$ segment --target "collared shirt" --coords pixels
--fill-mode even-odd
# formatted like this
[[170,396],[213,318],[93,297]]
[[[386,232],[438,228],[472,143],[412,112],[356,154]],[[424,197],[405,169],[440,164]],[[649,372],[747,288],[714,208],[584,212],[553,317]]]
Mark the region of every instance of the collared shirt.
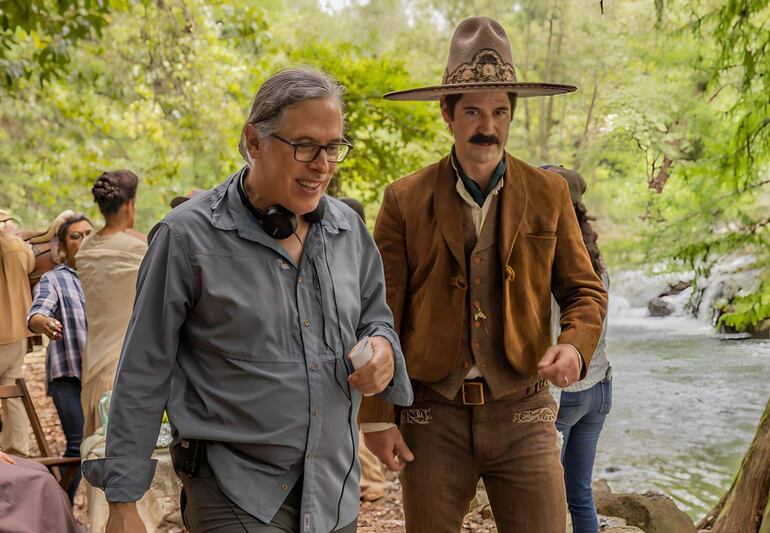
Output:
[[359,509],[359,482],[357,414],[362,394],[346,385],[350,370],[344,358],[360,337],[378,335],[389,339],[395,354],[394,380],[379,397],[406,406],[413,398],[402,353],[385,298],[385,284],[381,259],[372,238],[354,211],[335,199],[325,197],[327,208],[323,220],[310,226],[299,265],[256,224],[242,204],[235,185],[249,169],[244,168],[214,190],[202,193],[174,210],[152,230],[150,247],[140,268],[134,312],[122,351],[109,416],[106,459],[84,462],[84,472],[90,483],[104,488],[109,502],[137,501],[149,486],[155,466],[150,457],[165,407],[176,439],[206,439],[208,459],[221,490],[240,507],[263,522],[269,522],[301,475],[303,479],[300,523],[304,532],[325,532],[353,522]]
[[62,339],[49,342],[47,350],[46,371],[46,383],[61,377],[81,377],[82,354],[87,338],[87,324],[83,291],[76,271],[66,264],[61,264],[43,275],[34,290],[34,300],[27,316],[27,323],[33,315],[38,314],[57,319],[62,325]]
[[505,173],[506,167],[506,160],[505,153],[491,175],[485,191],[483,191],[476,181],[467,175],[457,159],[454,146],[451,152],[451,160],[459,181],[462,181],[464,188],[470,197],[478,206],[482,206],[491,193],[495,190],[500,190],[498,185]]

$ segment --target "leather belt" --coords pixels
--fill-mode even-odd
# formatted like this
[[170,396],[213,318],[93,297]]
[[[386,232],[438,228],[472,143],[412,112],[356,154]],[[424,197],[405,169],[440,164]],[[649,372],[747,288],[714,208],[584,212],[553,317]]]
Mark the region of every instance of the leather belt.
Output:
[[415,402],[422,401],[434,401],[471,406],[481,406],[496,401],[515,401],[523,399],[539,392],[548,387],[548,382],[544,378],[528,386],[498,398],[493,398],[488,385],[483,378],[470,380],[465,380],[454,398],[450,400],[437,392],[428,385],[416,381],[412,381],[415,397]]

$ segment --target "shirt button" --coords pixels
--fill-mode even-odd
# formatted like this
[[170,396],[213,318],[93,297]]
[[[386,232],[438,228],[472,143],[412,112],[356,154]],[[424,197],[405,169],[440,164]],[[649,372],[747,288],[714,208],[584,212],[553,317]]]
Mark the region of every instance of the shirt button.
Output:
[[280,485],[281,490],[285,491],[288,490],[288,485],[284,483]]
[[467,369],[470,368],[471,365],[470,364],[468,361],[466,361],[462,363],[462,367],[463,369]]
[[304,320],[304,325],[305,327],[309,327],[310,323],[310,321],[308,320]]
[[314,409],[313,412],[313,416],[318,417],[320,413],[321,412],[317,409]]
[[473,257],[473,261],[476,265],[477,264],[481,263],[481,258],[479,256],[475,256]]
[[315,363],[311,363],[310,368],[314,371],[318,370],[319,367],[317,363],[313,362]]
[[481,281],[480,278],[477,277],[473,279],[473,284],[476,285],[480,285]]
[[481,324],[480,321],[474,321],[473,323],[473,327],[475,328],[479,328]]

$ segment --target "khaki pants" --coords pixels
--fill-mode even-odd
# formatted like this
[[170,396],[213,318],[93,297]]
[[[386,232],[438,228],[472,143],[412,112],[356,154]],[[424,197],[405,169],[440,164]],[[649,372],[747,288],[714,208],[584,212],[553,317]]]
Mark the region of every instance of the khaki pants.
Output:
[[[0,448],[7,452],[25,456],[29,455],[29,445],[30,423],[22,402],[20,398],[2,400],[3,408],[2,417],[3,429],[0,435]],[[15,379],[23,377],[22,367],[27,346],[27,339],[25,338],[13,343],[0,345],[0,386],[15,385]]]
[[546,389],[521,399],[502,399],[479,406],[465,406],[459,401],[451,402],[431,397],[401,411],[401,431],[407,444],[414,453],[416,459],[407,465],[401,475],[407,533],[457,533],[475,492],[479,478],[483,479],[498,530],[502,533],[564,533],[566,519],[565,489],[555,426],[557,405]]
[[383,465],[375,455],[365,446],[364,441],[363,434],[359,433],[359,456],[361,467],[360,485],[361,493],[361,499],[365,501],[376,501],[386,494],[388,484],[383,469]]

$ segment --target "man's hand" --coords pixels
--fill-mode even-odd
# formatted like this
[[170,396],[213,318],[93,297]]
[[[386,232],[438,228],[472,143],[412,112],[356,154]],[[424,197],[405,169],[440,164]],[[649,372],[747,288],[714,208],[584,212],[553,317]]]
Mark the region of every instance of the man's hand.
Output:
[[106,533],[146,533],[146,529],[138,512],[135,501],[128,503],[109,503],[109,516],[106,527]]
[[368,363],[351,374],[348,379],[350,386],[354,387],[364,394],[369,395],[381,392],[385,389],[393,378],[394,370],[394,354],[390,342],[383,337],[379,336],[370,337],[370,341],[373,352],[373,357]]
[[380,461],[385,464],[388,469],[394,471],[399,471],[404,469],[406,465],[405,462],[410,462],[414,460],[414,455],[406,444],[398,428],[393,427],[383,431],[364,433],[364,437],[365,443],[368,449],[377,456]]
[[568,386],[579,380],[580,376],[580,364],[579,360],[580,356],[576,348],[569,344],[556,344],[547,350],[538,365],[538,373],[540,377],[546,379],[555,386],[563,388]]
[[31,317],[28,324],[30,330],[38,334],[45,334],[50,339],[56,341],[62,339],[62,324],[57,320],[55,318],[46,316],[40,313],[37,313]]

